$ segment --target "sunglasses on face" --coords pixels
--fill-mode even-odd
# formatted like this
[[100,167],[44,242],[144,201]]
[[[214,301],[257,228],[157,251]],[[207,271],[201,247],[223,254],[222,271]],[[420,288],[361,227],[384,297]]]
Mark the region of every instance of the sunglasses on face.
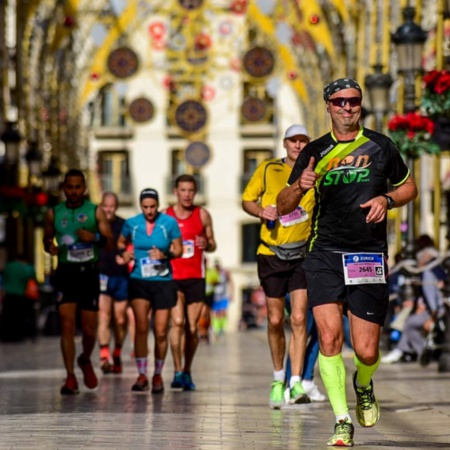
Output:
[[362,101],[362,97],[350,97],[346,98],[342,97],[336,97],[328,100],[333,106],[342,108],[345,107],[346,103],[348,102],[351,108],[352,107],[361,106]]

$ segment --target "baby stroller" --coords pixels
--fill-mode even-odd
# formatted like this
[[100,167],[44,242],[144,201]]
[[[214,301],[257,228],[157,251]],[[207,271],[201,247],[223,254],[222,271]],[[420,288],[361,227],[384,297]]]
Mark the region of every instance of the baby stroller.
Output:
[[426,367],[433,360],[438,360],[442,350],[445,339],[445,331],[446,327],[445,323],[444,318],[439,318],[425,338],[425,346],[423,351],[421,354],[419,359],[421,366]]

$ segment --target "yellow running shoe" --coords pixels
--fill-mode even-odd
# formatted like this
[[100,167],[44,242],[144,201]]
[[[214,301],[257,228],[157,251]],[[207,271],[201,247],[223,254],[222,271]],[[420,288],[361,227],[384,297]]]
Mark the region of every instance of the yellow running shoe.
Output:
[[369,386],[364,388],[356,386],[356,378],[357,372],[355,372],[353,378],[353,384],[357,399],[356,410],[356,416],[360,425],[363,427],[371,427],[375,425],[378,421],[380,417],[380,410],[378,402],[375,397],[373,388],[373,384],[372,379]]
[[335,424],[335,432],[333,436],[329,440],[326,444],[329,446],[353,447],[353,442],[354,428],[353,424],[346,418],[346,419],[340,421]]

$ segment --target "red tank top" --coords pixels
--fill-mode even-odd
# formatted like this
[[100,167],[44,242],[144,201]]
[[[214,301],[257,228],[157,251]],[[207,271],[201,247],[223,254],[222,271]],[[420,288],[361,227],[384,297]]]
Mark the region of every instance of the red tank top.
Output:
[[167,208],[166,213],[175,218],[181,231],[183,246],[183,253],[182,257],[171,260],[173,275],[173,279],[180,279],[203,278],[205,277],[204,251],[195,246],[195,240],[196,236],[205,236],[204,227],[201,220],[200,213],[201,208],[196,206],[189,217],[185,219],[181,219],[177,217],[172,206]]

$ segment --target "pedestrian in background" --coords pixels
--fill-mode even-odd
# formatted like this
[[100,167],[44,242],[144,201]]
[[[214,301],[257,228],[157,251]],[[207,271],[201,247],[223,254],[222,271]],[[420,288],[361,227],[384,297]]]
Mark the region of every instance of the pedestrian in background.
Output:
[[[131,387],[133,391],[149,391],[149,384],[147,376],[148,356],[148,334],[150,326],[149,315],[152,311],[153,321],[153,331],[155,340],[154,349],[154,370],[152,380],[152,393],[158,394],[164,392],[164,386],[162,374],[168,347],[168,334],[171,309],[175,306],[177,299],[176,285],[173,280],[170,260],[180,257],[182,253],[181,232],[175,220],[166,214],[159,212],[159,196],[156,190],[148,188],[141,191],[139,199],[142,213],[126,220],[123,226],[117,243],[118,253],[124,264],[129,264],[134,259],[135,263],[130,275],[128,296],[133,312],[135,320],[135,340],[134,344],[135,358],[138,374],[137,382]],[[127,250],[130,243],[134,246],[132,251]]]
[[270,159],[260,164],[247,185],[242,196],[242,208],[249,214],[261,220],[260,238],[261,242],[257,250],[258,277],[265,294],[268,314],[268,338],[274,370],[269,400],[270,408],[280,409],[285,403],[285,376],[284,361],[286,350],[285,325],[285,297],[289,292],[291,300],[291,336],[289,344],[289,351],[291,366],[291,376],[289,381],[290,395],[290,403],[308,403],[310,400],[303,387],[301,378],[306,346],[307,310],[306,279],[302,266],[306,251],[306,245],[311,229],[311,217],[314,204],[313,192],[309,193],[298,201],[292,214],[279,214],[275,205],[278,193],[284,188],[297,158],[311,139],[304,125],[292,125],[284,132],[283,145],[286,151],[286,157]]
[[100,292],[99,273],[99,248],[104,247],[113,248],[113,238],[109,223],[103,210],[85,197],[86,183],[83,172],[77,169],[71,169],[66,173],[62,187],[66,200],[48,210],[45,219],[43,244],[46,252],[58,258],[58,264],[53,279],[60,320],[62,353],[67,374],[66,382],[61,389],[61,394],[68,395],[79,393],[78,384],[74,371],[74,363],[76,350],[75,339],[78,309],[80,309],[83,351],[76,360],[83,373],[85,386],[92,390],[98,386],[98,380],[91,362],[91,355],[97,339],[98,301]]

